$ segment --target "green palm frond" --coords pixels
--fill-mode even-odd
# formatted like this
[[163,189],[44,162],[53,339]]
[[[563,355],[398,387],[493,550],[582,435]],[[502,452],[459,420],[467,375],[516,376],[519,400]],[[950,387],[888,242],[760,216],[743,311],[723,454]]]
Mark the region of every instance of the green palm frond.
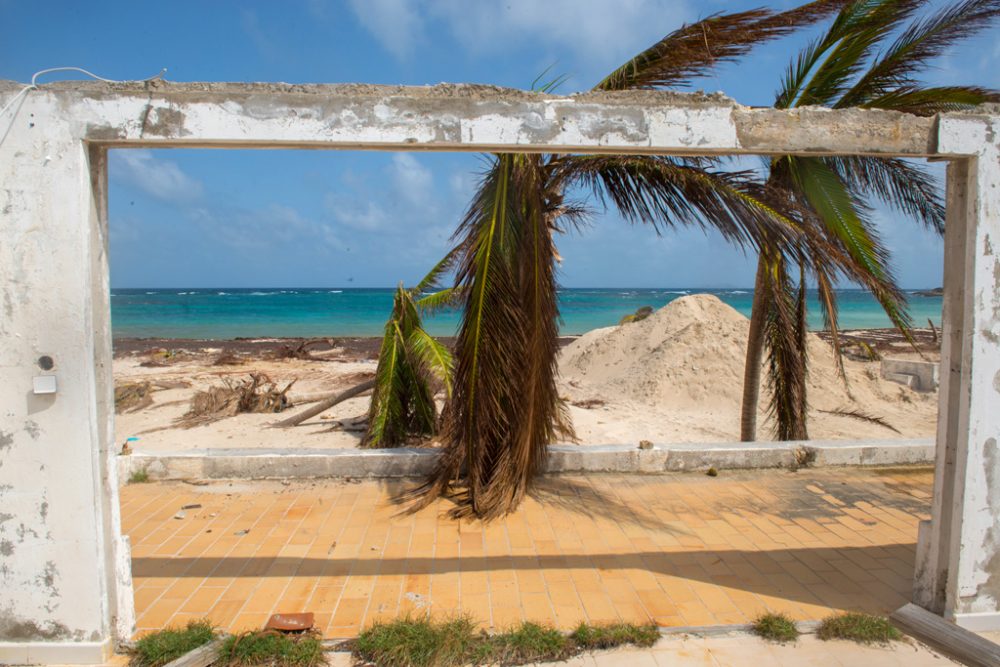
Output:
[[416,305],[419,311],[423,315],[427,315],[432,314],[442,309],[454,307],[460,303],[462,296],[462,289],[455,287],[450,287],[427,294],[417,294],[414,296]]
[[885,51],[838,101],[836,107],[870,106],[873,100],[891,98],[891,94],[898,89],[912,86],[914,75],[927,68],[929,61],[942,55],[956,42],[965,39],[990,26],[1000,13],[1000,0],[965,0],[945,7],[926,19],[915,21],[905,29]]
[[452,382],[453,360],[451,353],[447,348],[431,336],[423,328],[415,328],[408,334],[407,345],[408,355],[417,362],[426,373],[431,374],[439,380],[445,388],[447,396],[450,400],[452,389]]
[[964,110],[983,103],[1000,101],[1000,94],[995,90],[973,86],[921,87],[912,83],[884,93],[865,102],[864,107],[891,110],[922,116],[931,116],[938,113]]
[[618,68],[595,86],[595,90],[619,90],[685,86],[693,78],[706,74],[719,65],[747,54],[753,47],[766,41],[784,36],[799,28],[825,18],[845,5],[847,0],[819,0],[785,12],[775,13],[765,9],[757,9],[731,14],[716,14],[674,31]]
[[449,353],[424,330],[418,310],[411,291],[400,285],[395,293],[392,313],[385,327],[368,415],[367,429],[362,439],[362,446],[367,448],[398,447],[411,435],[433,435],[437,428],[437,412],[433,396],[432,381],[442,382],[450,395],[450,373],[451,359]]
[[456,247],[449,251],[418,283],[412,290],[416,294],[421,294],[439,289],[441,278],[453,269],[461,249]]
[[851,278],[861,283],[872,293],[895,326],[908,336],[911,322],[907,309],[905,296],[896,284],[890,266],[889,252],[881,244],[873,224],[863,214],[863,205],[834,171],[820,158],[786,157],[790,180],[823,222],[823,227],[843,248],[853,262],[842,264]]
[[825,34],[812,42],[789,67],[777,96],[775,106],[781,108],[814,105],[829,105],[846,90],[852,80],[862,69],[866,60],[881,41],[919,8],[924,0],[856,0],[843,7]]
[[942,190],[937,180],[923,166],[904,159],[860,156],[827,158],[823,161],[834,170],[849,191],[873,197],[917,220],[940,234],[944,233],[945,211]]

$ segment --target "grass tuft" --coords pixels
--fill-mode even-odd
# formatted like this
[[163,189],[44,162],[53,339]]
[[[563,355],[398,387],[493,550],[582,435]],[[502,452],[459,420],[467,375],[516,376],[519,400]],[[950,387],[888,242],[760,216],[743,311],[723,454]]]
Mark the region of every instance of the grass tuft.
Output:
[[209,620],[190,621],[185,628],[168,628],[145,636],[138,640],[131,652],[129,664],[133,667],[160,667],[199,647],[211,642],[217,635]]
[[884,644],[901,638],[901,633],[884,617],[860,613],[846,613],[828,617],[823,620],[817,631],[817,635],[821,640],[840,639],[849,640],[865,644]]
[[436,622],[426,619],[405,618],[389,623],[376,624],[361,633],[351,645],[355,656],[364,662],[385,667],[454,667],[485,664],[510,666],[564,660],[583,651],[631,644],[650,647],[660,636],[654,625],[640,626],[621,624],[602,626],[581,625],[569,637],[552,628],[528,622],[494,635],[478,630],[470,619],[464,617],[444,622]]
[[390,623],[377,623],[361,633],[354,643],[353,650],[356,655],[366,661],[383,667],[443,667],[451,665],[460,665],[476,641],[475,628],[471,620],[464,618],[435,623],[427,619],[404,618]]
[[656,643],[660,636],[658,628],[654,625],[615,624],[596,626],[582,624],[569,636],[579,648],[584,650],[607,649],[629,644],[639,647],[649,647]]
[[142,469],[136,470],[131,473],[128,479],[128,484],[147,483],[151,480],[147,469],[143,467]]
[[467,664],[479,665],[483,664],[520,665],[532,663],[560,661],[572,656],[575,652],[573,643],[559,631],[530,622],[526,622],[517,627],[506,632],[491,636],[483,634]]
[[784,614],[776,613],[767,613],[759,617],[753,622],[752,627],[753,632],[760,637],[771,641],[782,642],[793,642],[799,637],[799,632],[793,620]]
[[248,666],[261,667],[315,667],[324,662],[324,649],[320,638],[316,633],[286,634],[268,630],[261,630],[228,637],[224,641],[217,661],[214,665],[222,667]]

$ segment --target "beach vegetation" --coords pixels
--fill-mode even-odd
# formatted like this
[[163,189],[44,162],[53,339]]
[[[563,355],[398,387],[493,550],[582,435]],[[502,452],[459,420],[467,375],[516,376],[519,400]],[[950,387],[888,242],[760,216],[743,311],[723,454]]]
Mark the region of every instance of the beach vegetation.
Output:
[[822,621],[816,632],[819,639],[824,640],[839,639],[852,641],[864,644],[884,644],[901,639],[902,635],[898,629],[894,627],[887,618],[863,613],[851,612],[828,617]]
[[132,471],[128,479],[128,484],[148,483],[150,480],[148,469],[144,467],[136,470]]
[[176,659],[189,652],[214,640],[218,635],[209,620],[191,620],[182,628],[168,628],[145,635],[136,641],[130,652],[129,664],[133,667],[160,667]]
[[756,618],[753,622],[751,627],[754,634],[764,639],[781,643],[794,642],[800,634],[795,622],[785,614],[777,613],[766,613]]
[[323,640],[317,632],[291,633],[284,633],[272,630],[257,630],[227,637],[222,641],[218,658],[213,664],[222,667],[315,667],[325,663]]
[[616,624],[595,626],[582,623],[568,636],[550,627],[527,621],[502,632],[491,634],[477,628],[477,624],[466,616],[443,621],[406,618],[387,623],[378,623],[365,630],[349,645],[356,658],[367,663],[391,667],[456,667],[464,665],[518,665],[565,660],[582,652],[628,645],[643,647],[652,646],[660,636],[655,625]]
[[[741,440],[755,441],[762,366],[766,371],[769,394],[768,412],[774,424],[774,435],[781,440],[807,440],[805,288],[808,280],[815,282],[825,326],[830,331],[840,373],[845,379],[839,341],[837,300],[834,284],[846,278],[869,290],[895,326],[912,342],[906,299],[893,274],[890,252],[878,235],[872,207],[879,202],[933,230],[944,233],[944,206],[940,186],[925,166],[909,160],[868,156],[834,157],[777,156],[770,159],[763,198],[779,209],[791,201],[818,233],[808,234],[800,254],[787,254],[766,247],[759,253],[747,350],[741,420]],[[948,4],[929,16],[915,16],[926,3],[907,0],[856,0],[844,4],[827,30],[793,58],[781,82],[774,106],[783,109],[811,106],[881,109],[923,116],[969,108],[999,98],[996,91],[969,85],[927,86],[917,76],[956,43],[990,26],[1000,12],[999,0],[961,0]]]
[[[724,171],[717,161],[700,158],[647,156],[503,154],[489,157],[477,191],[456,234],[456,284],[462,291],[463,315],[456,342],[453,392],[442,431],[443,455],[433,476],[411,496],[416,510],[446,493],[457,503],[452,515],[492,519],[516,509],[546,457],[546,446],[557,439],[573,440],[572,427],[555,381],[558,346],[556,267],[559,260],[553,236],[585,223],[588,211],[582,204],[566,199],[566,192],[583,191],[605,206],[614,206],[627,221],[651,225],[659,232],[686,226],[718,230],[725,239],[742,247],[779,249],[798,243],[803,233],[791,202],[780,211],[763,201],[761,184],[752,171]],[[819,0],[782,13],[763,9],[713,16],[677,29],[621,66],[596,85],[595,91],[631,91],[677,87],[749,52],[755,45],[787,34],[836,12],[845,0]],[[558,85],[559,79],[537,87],[544,93]]]

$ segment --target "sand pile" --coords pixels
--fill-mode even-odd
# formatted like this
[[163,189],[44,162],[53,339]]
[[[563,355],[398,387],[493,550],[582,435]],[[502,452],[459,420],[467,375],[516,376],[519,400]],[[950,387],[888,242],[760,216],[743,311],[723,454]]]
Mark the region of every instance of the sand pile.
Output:
[[[672,413],[698,413],[712,422],[705,435],[734,438],[738,433],[738,417],[742,393],[745,351],[750,320],[712,295],[702,294],[678,298],[641,321],[590,331],[565,348],[560,359],[561,381],[571,395],[588,398],[596,396],[614,402],[649,406],[669,419]],[[878,364],[846,361],[850,393],[837,373],[831,346],[814,334],[809,335],[809,396],[811,412],[812,437],[898,437],[892,431],[819,412],[849,407],[860,408],[884,417],[898,427],[910,420],[904,415],[919,411],[922,431],[926,429],[928,405],[932,406],[929,419],[932,424],[935,394],[922,394],[880,379]],[[762,394],[762,412],[767,398]]]

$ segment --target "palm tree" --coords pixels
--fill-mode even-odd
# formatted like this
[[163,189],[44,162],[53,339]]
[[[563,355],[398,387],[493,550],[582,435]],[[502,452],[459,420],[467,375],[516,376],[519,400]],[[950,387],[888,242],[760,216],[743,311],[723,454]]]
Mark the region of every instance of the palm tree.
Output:
[[[783,202],[783,214],[764,202],[763,188],[751,172],[726,173],[709,160],[655,156],[619,156],[503,154],[492,157],[456,236],[456,285],[461,289],[464,311],[455,351],[456,361],[453,393],[443,431],[445,450],[437,471],[413,496],[416,510],[453,489],[464,472],[464,487],[457,492],[455,515],[491,519],[516,509],[545,459],[547,445],[558,437],[573,437],[565,409],[556,390],[556,357],[558,349],[558,311],[556,301],[556,251],[553,235],[586,214],[582,207],[565,201],[565,193],[579,187],[591,191],[601,202],[613,204],[627,220],[654,225],[658,231],[684,225],[719,230],[727,240],[758,251],[782,255],[800,244],[803,232],[794,202]],[[609,75],[594,89],[608,91],[679,86],[725,62],[746,54],[754,45],[786,34],[837,11],[846,0],[819,0],[788,12],[776,13],[762,9],[711,17],[674,31]],[[788,320],[791,311],[779,309]]]
[[[741,421],[741,440],[755,440],[763,349],[768,351],[769,412],[775,421],[775,436],[782,439],[806,439],[805,288],[807,272],[815,279],[826,326],[830,329],[839,364],[836,297],[833,287],[839,276],[859,283],[875,296],[895,326],[909,336],[905,297],[893,278],[889,253],[880,240],[871,216],[871,205],[878,200],[943,234],[944,208],[936,181],[924,168],[906,160],[866,156],[820,157],[783,156],[770,160],[766,192],[775,192],[809,212],[830,245],[812,256],[808,267],[800,262],[798,296],[793,298],[788,261],[773,253],[762,253],[758,260],[746,361]],[[835,109],[860,108],[892,110],[924,116],[967,108],[996,98],[996,92],[973,86],[926,87],[915,76],[953,44],[988,26],[1000,12],[1000,0],[962,0],[923,19],[909,20],[926,3],[922,0],[854,0],[840,11],[827,32],[805,48],[790,65],[774,102],[777,109],[819,105]],[[774,308],[792,297],[799,306],[799,331],[781,334]],[[823,256],[831,245],[849,260],[833,266]]]

